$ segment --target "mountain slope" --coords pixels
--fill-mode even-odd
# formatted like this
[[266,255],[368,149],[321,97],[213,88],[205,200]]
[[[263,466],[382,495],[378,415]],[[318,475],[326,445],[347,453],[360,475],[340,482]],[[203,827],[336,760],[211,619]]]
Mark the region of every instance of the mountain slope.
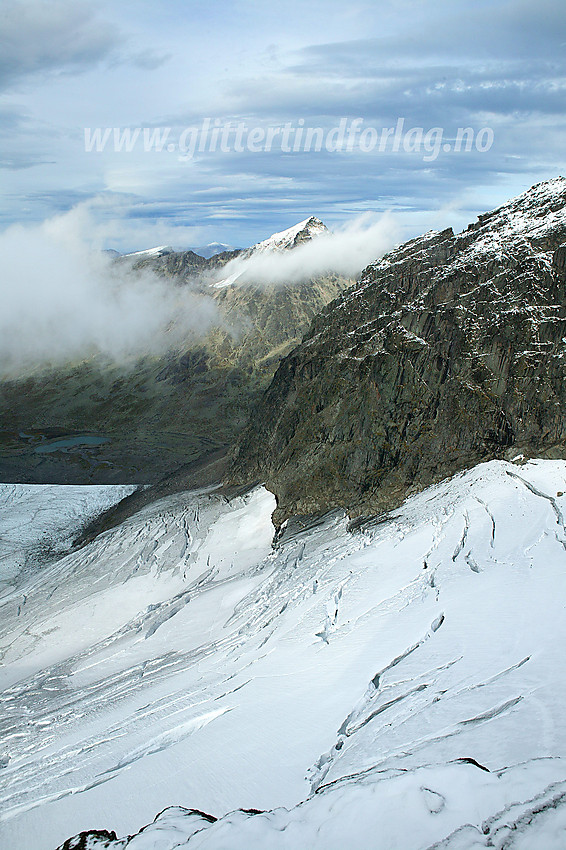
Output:
[[[557,850],[564,845],[566,805],[566,727],[563,655],[564,644],[566,463],[542,460],[521,465],[493,461],[427,490],[381,521],[348,531],[348,520],[340,511],[304,524],[290,521],[271,548],[273,496],[261,488],[228,502],[218,493],[203,491],[176,495],[153,505],[79,551],[19,577],[0,596],[1,693],[0,845],[16,850],[52,850],[83,830],[108,830],[105,842],[82,838],[65,846],[170,850],[174,847],[307,850],[408,850],[492,848],[520,850]],[[6,527],[28,529],[31,507],[56,521],[59,505],[55,488],[28,488],[21,516],[0,514],[0,548]],[[114,843],[110,833],[134,835],[166,806],[175,806],[133,839]],[[72,518],[71,494],[66,492],[65,512]]]
[[358,283],[318,315],[302,344],[281,363],[269,388],[237,446],[232,475],[234,481],[264,480],[278,498],[277,523],[290,515],[342,505],[352,514],[372,513],[395,506],[409,493],[482,460],[519,454],[564,456],[566,432],[566,335],[565,312],[566,258],[566,180],[560,178],[541,184],[479,220],[457,236],[448,230],[414,239],[368,267]]

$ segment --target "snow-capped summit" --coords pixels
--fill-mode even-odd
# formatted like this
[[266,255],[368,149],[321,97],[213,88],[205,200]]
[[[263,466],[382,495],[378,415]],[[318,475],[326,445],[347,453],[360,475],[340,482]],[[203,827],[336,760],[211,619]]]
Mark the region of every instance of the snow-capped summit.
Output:
[[234,268],[228,268],[229,274],[211,285],[213,289],[222,289],[232,285],[242,278],[246,270],[245,261],[263,254],[279,253],[285,251],[291,250],[311,240],[329,232],[325,224],[314,215],[287,229],[273,234],[266,239],[241,252],[236,259]]
[[259,251],[272,250],[284,250],[296,247],[304,242],[328,232],[328,229],[321,220],[312,216],[283,231],[279,232],[273,234],[265,240],[251,247],[249,251],[254,253]]
[[154,258],[163,256],[169,254],[174,253],[174,249],[170,246],[158,246],[152,248],[134,252],[127,253],[122,257],[140,259],[144,258]]
[[[277,233],[241,252],[240,257],[244,258],[256,253],[266,251],[278,251],[291,249],[320,235],[328,232],[328,229],[320,219],[312,216],[283,231]],[[144,259],[155,259],[176,252],[171,246],[158,246],[155,247],[122,255],[122,259],[126,258],[138,261]],[[218,242],[212,242],[205,246],[197,247],[190,250],[202,257],[209,259],[219,253],[237,250],[233,246]]]
[[230,252],[237,250],[234,246],[226,243],[212,242],[206,245],[193,247],[190,250],[202,257],[208,259],[221,253]]

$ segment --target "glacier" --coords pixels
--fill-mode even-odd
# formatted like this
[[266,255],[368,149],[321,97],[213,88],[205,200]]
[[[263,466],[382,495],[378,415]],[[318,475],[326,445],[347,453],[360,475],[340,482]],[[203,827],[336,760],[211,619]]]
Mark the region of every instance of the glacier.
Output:
[[[12,558],[18,538],[29,553],[24,568],[9,560],[0,595],[0,734],[0,846],[12,850],[55,850],[58,846],[142,850],[171,850],[178,847],[230,850],[374,848],[381,850],[500,848],[558,850],[566,845],[566,725],[563,651],[566,635],[566,461],[487,462],[412,497],[393,513],[352,524],[343,512],[289,521],[276,533],[271,521],[276,498],[262,486],[232,498],[214,487],[173,495],[150,506],[78,551],[68,543],[88,515],[126,494],[124,488],[0,487],[0,543]],[[45,552],[39,544],[46,535],[53,543]]]

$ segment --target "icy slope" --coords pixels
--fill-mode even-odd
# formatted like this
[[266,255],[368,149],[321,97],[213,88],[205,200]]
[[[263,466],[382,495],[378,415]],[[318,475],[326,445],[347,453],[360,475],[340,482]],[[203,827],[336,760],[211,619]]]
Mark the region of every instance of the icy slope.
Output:
[[81,526],[135,490],[136,486],[88,486],[0,484],[0,591],[12,582],[22,571],[35,569],[40,564],[53,559],[58,551],[59,557],[71,544]]
[[563,649],[566,631],[565,461],[538,461],[521,466],[494,461],[419,494],[382,522],[348,533],[346,519],[336,514],[304,529],[287,527],[275,549],[271,549],[273,497],[261,488],[228,504],[213,493],[182,494],[154,506],[80,551],[37,573],[16,594],[5,599],[1,614],[5,688],[2,694],[3,768],[0,772],[0,846],[16,850],[53,850],[69,836],[91,828],[132,836],[160,810],[175,805],[131,840],[91,840],[89,847],[165,850],[179,846],[228,850],[338,848],[393,850],[484,847],[556,850],[566,845],[566,729]]
[[120,256],[125,258],[138,259],[164,256],[168,254],[174,253],[174,249],[170,246],[159,246],[151,248],[129,253]]

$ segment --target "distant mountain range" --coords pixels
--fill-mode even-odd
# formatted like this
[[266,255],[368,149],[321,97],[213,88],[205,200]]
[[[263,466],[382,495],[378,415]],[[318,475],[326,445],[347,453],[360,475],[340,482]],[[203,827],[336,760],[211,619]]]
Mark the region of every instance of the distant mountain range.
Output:
[[[114,256],[119,257],[135,259],[150,258],[155,258],[178,252],[171,246],[159,246],[151,248],[122,254],[120,252],[110,249],[106,251]],[[196,254],[203,258],[208,259],[216,255],[222,253],[242,250],[226,244],[217,242],[212,242],[205,246],[195,247],[191,246],[185,251]]]
[[122,254],[114,249],[109,249],[105,252],[115,257],[126,258],[137,262],[145,260],[151,260],[171,255],[196,255],[201,258],[208,260],[219,255],[224,255],[248,257],[257,252],[288,250],[330,231],[322,221],[314,215],[285,230],[274,234],[266,239],[248,248],[237,248],[226,243],[212,242],[204,246],[192,246],[182,251],[176,251],[172,246],[159,246],[147,249]]

